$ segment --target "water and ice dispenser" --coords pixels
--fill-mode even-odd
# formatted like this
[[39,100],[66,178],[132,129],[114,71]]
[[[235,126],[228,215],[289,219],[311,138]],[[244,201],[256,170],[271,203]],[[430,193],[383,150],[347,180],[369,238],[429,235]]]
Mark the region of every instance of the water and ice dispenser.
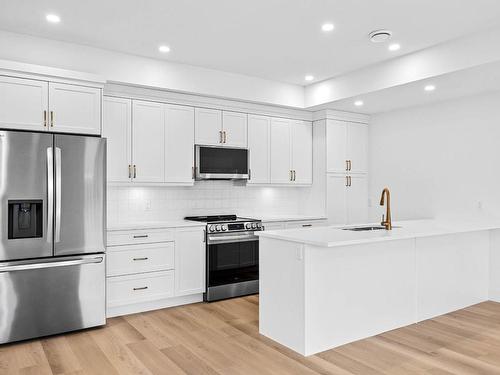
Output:
[[43,236],[43,209],[42,200],[8,200],[8,239],[36,238]]

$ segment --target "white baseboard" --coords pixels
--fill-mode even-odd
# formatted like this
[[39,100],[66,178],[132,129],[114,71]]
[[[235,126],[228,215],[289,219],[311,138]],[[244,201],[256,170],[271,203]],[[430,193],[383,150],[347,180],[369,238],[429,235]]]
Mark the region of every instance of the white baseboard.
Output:
[[107,318],[137,313],[159,309],[195,303],[202,302],[203,300],[203,293],[192,295],[162,299],[153,301],[132,304],[128,305],[109,307],[107,309]]

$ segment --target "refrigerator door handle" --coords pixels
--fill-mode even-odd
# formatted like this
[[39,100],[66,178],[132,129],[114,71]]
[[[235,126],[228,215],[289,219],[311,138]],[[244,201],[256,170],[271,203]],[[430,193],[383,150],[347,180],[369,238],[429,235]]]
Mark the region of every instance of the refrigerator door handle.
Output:
[[53,238],[53,222],[54,200],[54,180],[53,176],[54,172],[53,157],[53,148],[48,146],[47,151],[47,242],[52,242]]
[[4,266],[0,266],[0,273],[9,272],[30,270],[48,268],[61,267],[99,263],[103,263],[103,257],[95,257],[93,258],[76,258],[65,260],[60,261],[38,262],[29,261],[9,262]]
[[60,242],[61,222],[61,178],[61,150],[58,146],[55,149],[55,210],[55,237],[54,242]]

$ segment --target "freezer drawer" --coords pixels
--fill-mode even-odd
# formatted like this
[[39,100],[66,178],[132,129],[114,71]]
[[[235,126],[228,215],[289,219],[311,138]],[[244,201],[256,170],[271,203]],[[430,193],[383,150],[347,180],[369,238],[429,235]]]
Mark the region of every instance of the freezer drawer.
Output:
[[105,254],[98,254],[90,256],[65,257],[0,263],[0,297],[2,301],[0,305],[0,343],[10,342],[76,330],[105,324]]

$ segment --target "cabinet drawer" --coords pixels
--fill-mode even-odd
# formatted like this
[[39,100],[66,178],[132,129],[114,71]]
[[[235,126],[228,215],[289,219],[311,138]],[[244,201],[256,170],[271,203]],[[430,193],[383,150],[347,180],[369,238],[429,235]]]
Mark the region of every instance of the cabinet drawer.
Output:
[[112,307],[117,306],[143,302],[172,297],[174,294],[174,270],[169,271],[163,271],[134,275],[110,277],[107,278],[107,303],[108,307]]
[[124,245],[141,244],[148,243],[163,242],[174,241],[174,237],[175,231],[171,229],[151,229],[147,230],[138,230],[120,231],[116,231],[108,232],[107,237],[107,245],[110,246]]
[[290,229],[303,228],[311,227],[326,226],[327,224],[327,220],[313,220],[311,221],[298,221],[288,222],[286,225],[286,229]]
[[149,272],[154,271],[169,270],[174,268],[174,249],[175,247],[173,242],[160,243],[122,246],[111,247],[108,253],[107,262],[107,276],[113,276]]

